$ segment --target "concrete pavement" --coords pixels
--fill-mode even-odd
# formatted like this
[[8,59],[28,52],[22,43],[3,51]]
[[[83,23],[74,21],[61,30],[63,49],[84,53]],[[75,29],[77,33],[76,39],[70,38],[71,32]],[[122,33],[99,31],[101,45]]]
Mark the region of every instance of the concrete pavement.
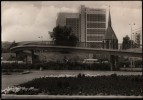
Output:
[[91,96],[77,95],[71,95],[73,96],[67,95],[2,95],[2,99],[137,99],[135,98],[139,99],[143,98],[143,96],[113,96],[115,95],[103,96],[99,95]]

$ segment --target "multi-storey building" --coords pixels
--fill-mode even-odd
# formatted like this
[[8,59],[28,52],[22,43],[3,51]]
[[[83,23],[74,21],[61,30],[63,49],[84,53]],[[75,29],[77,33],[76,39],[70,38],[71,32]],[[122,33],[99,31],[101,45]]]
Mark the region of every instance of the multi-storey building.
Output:
[[79,37],[79,33],[80,29],[79,26],[80,28],[79,23],[80,25],[79,20],[79,14],[77,13],[59,13],[58,16],[57,20],[56,25],[63,26],[71,27],[72,29],[72,34],[74,34],[78,37]]
[[79,13],[60,13],[58,14],[57,23],[55,24],[62,26],[68,26],[72,28],[72,33],[73,33],[79,38],[79,42],[83,43],[85,46],[90,47],[101,48],[103,47],[103,43],[102,43],[104,36],[105,38],[106,28],[106,9],[95,9],[86,7],[83,5],[81,5],[81,8]]
[[105,34],[106,28],[106,10],[104,9],[95,9],[86,7],[83,5],[81,6],[80,17],[80,23],[81,29],[80,38],[80,42],[84,42],[88,43],[86,45],[89,47],[101,47],[103,38]]
[[134,29],[132,36],[133,34],[132,38],[133,36],[133,40],[138,46],[139,47],[143,48],[142,47],[142,29],[136,29],[135,31]]

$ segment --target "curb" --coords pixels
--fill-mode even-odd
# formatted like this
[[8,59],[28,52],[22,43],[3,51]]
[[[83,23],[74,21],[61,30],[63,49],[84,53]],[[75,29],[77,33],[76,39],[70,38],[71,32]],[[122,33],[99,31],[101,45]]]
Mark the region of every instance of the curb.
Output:
[[112,96],[114,95],[108,96],[88,96],[80,95],[82,96],[78,95],[71,95],[73,96],[65,95],[2,95],[2,99],[125,99],[123,98],[127,99],[125,98],[131,99],[135,99],[135,98],[139,99],[143,98],[143,96]]

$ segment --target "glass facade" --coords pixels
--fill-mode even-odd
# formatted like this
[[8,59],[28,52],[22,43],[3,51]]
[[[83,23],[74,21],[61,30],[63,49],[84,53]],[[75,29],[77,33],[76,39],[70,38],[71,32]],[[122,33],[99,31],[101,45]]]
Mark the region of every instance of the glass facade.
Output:
[[105,29],[87,29],[87,33],[90,34],[99,34],[104,35],[106,31]]
[[72,34],[75,34],[77,37],[79,33],[79,19],[77,18],[66,18],[66,25],[67,27],[71,27],[72,29]]
[[87,41],[93,41],[97,42],[98,41],[102,41],[103,40],[103,36],[87,36]]
[[105,23],[93,23],[87,22],[87,28],[106,28],[106,27]]
[[87,9],[86,12],[86,41],[89,42],[102,42],[103,38],[105,34],[106,28],[106,11],[103,9],[97,9],[93,10],[95,9],[85,8]]
[[101,43],[105,34],[106,28],[106,10],[104,9],[98,9],[94,8],[96,9],[86,7],[83,5],[81,5],[81,8],[79,13],[61,13],[57,20],[57,24],[62,23],[59,25],[65,25],[72,28],[72,33],[77,35],[76,36],[79,38],[79,42],[84,42],[84,43],[88,42],[88,45],[89,47],[91,42],[93,47],[93,44],[96,45],[100,42]]
[[106,21],[106,17],[105,14],[87,14],[87,21],[91,21],[104,22]]

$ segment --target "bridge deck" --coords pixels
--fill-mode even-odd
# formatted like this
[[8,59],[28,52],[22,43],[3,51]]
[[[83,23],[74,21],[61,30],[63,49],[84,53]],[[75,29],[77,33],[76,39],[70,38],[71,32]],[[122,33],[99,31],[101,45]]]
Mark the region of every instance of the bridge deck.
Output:
[[49,45],[23,45],[19,46],[16,46],[11,48],[11,51],[14,52],[20,51],[23,50],[40,50],[55,51],[59,51],[57,52],[61,51],[65,51],[76,52],[93,53],[98,53],[105,54],[116,55],[127,56],[142,57],[142,50],[133,50],[135,51],[131,50],[118,50],[116,49],[117,50],[113,49],[115,50],[111,49],[93,48],[81,47],[65,46],[57,46],[53,45],[55,46]]

